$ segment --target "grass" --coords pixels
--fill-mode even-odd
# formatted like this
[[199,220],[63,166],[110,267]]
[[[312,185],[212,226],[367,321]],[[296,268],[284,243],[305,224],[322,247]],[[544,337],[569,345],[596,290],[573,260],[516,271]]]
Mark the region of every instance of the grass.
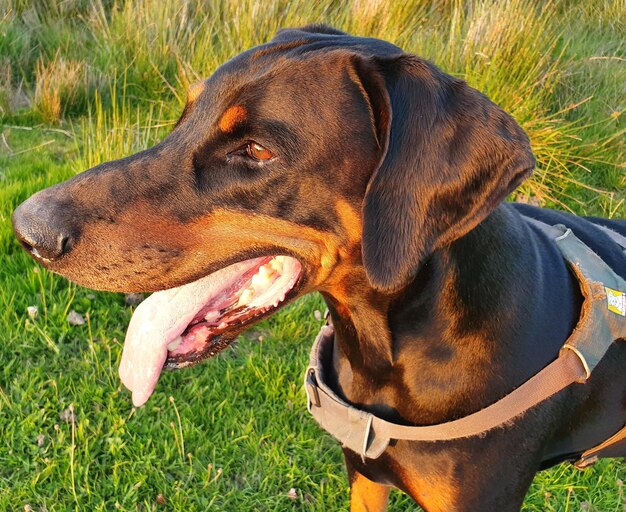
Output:
[[[587,214],[626,217],[626,186],[624,110],[626,106],[626,11],[623,0],[527,2],[521,0],[452,2],[356,0],[350,3],[293,1],[91,0],[0,1],[0,337],[0,510],[81,510],[345,510],[349,492],[338,446],[307,417],[301,381],[310,345],[319,325],[312,312],[324,308],[318,296],[307,297],[246,333],[234,350],[191,370],[165,375],[147,406],[134,410],[116,375],[124,332],[132,310],[120,295],[91,292],[36,267],[15,242],[10,231],[10,211],[32,193],[105,160],[127,155],[152,144],[169,130],[182,108],[188,86],[240,51],[271,38],[277,28],[322,21],[357,34],[384,38],[427,58],[481,90],[514,115],[530,135],[539,164],[534,178],[522,187],[517,198]],[[564,464],[537,476],[523,506],[525,511],[623,510],[626,467],[621,461],[605,460],[583,474]],[[391,510],[418,510],[404,495],[392,495]],[[70,326],[68,312],[77,311],[87,320],[84,326]],[[36,320],[26,313],[28,306],[39,308]]]

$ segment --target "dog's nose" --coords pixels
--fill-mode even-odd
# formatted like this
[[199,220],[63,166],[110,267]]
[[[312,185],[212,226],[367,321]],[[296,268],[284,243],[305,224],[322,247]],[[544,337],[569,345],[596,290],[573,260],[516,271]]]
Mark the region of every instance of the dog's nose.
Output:
[[35,195],[23,203],[13,212],[12,221],[15,234],[22,246],[34,257],[46,260],[56,260],[62,257],[72,248],[72,237],[68,228],[63,226],[63,216],[53,215],[53,209],[48,206]]

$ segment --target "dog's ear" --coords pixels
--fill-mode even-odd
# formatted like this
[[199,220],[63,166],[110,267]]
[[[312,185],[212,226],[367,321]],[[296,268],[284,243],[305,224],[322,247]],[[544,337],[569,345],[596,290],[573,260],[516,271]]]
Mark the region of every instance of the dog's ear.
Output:
[[532,171],[535,162],[527,136],[513,118],[464,82],[444,74],[431,64],[416,57],[406,55],[390,58],[365,58],[354,68],[370,101],[373,119],[381,148],[381,158],[369,181],[362,208],[363,225],[362,248],[363,263],[369,280],[374,287],[385,292],[396,292],[411,281],[424,261],[436,250],[463,236],[489,215]]

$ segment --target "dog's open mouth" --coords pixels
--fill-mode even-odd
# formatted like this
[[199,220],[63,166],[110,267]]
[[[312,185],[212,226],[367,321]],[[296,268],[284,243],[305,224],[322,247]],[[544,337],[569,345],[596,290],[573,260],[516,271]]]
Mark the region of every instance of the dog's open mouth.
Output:
[[222,350],[246,327],[279,308],[292,294],[302,273],[301,264],[294,258],[287,256],[267,256],[236,263],[189,284],[155,293],[138,306],[129,324],[119,370],[120,377],[125,386],[132,391],[134,405],[139,406],[145,403],[153,392],[163,368],[178,368],[190,365],[215,355]]

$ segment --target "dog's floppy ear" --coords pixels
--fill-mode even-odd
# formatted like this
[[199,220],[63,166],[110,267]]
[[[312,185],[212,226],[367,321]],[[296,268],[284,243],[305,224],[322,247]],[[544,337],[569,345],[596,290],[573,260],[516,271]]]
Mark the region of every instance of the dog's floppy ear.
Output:
[[397,291],[412,280],[421,264],[436,250],[466,234],[485,218],[531,173],[535,163],[526,134],[513,118],[464,82],[444,74],[431,64],[416,57],[404,54],[400,57],[365,59],[356,68],[372,109],[382,151],[381,159],[369,182],[362,208],[363,223],[362,256],[368,278],[374,287],[385,292]]

